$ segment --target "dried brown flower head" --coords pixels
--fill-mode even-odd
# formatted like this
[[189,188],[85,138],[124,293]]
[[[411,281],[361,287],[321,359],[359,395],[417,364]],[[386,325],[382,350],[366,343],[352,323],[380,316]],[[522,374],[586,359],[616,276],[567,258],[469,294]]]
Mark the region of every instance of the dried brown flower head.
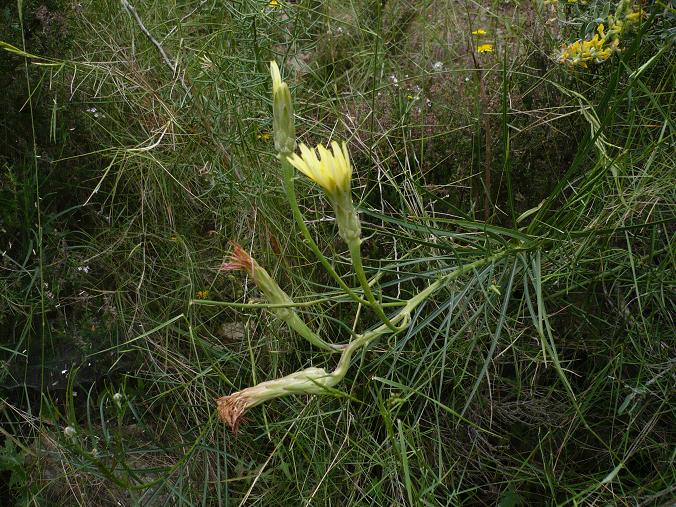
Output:
[[233,247],[233,251],[228,262],[222,264],[220,270],[226,271],[235,270],[245,270],[251,276],[253,275],[255,266],[255,261],[239,244],[234,241],[230,241]]
[[216,399],[218,413],[221,420],[229,425],[233,433],[236,434],[239,426],[248,407],[246,396],[240,391],[228,396],[224,396]]

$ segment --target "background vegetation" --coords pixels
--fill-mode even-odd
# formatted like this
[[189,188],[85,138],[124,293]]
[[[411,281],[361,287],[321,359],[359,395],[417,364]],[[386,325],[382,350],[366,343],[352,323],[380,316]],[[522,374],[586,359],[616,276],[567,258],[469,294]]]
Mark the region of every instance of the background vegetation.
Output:
[[[81,2],[24,0],[0,7],[0,110],[0,434],[0,496],[20,505],[669,505],[674,499],[674,151],[674,11],[669,3],[652,2],[638,31],[622,40],[623,52],[587,69],[567,69],[555,61],[559,45],[591,35],[618,2],[402,1],[212,1]],[[355,191],[367,239],[363,247],[370,273],[382,272],[383,298],[404,297],[457,266],[498,253],[502,256],[456,281],[418,311],[408,331],[377,343],[354,359],[339,397],[286,397],[252,410],[236,436],[215,418],[215,397],[313,365],[332,369],[336,359],[309,346],[263,311],[220,304],[254,302],[259,295],[242,275],[218,273],[233,238],[242,243],[297,301],[322,301],[303,308],[307,322],[331,341],[343,341],[357,309],[344,301],[302,241],[286,206],[270,132],[272,128],[268,61],[278,61],[295,97],[298,135],[307,143],[347,138],[355,166]],[[352,281],[344,251],[318,188],[298,179],[298,193],[314,236],[347,279]],[[492,43],[494,52],[477,53],[478,43]],[[376,322],[364,311],[360,329]]]

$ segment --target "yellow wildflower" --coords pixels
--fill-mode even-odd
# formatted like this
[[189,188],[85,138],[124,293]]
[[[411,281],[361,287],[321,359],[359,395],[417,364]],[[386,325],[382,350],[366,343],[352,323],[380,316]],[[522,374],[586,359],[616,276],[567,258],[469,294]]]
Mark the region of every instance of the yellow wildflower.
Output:
[[256,136],[257,139],[265,142],[269,141],[271,137],[270,133],[266,132],[262,132]]
[[310,149],[304,144],[300,145],[301,156],[294,154],[287,158],[289,163],[323,188],[334,209],[339,235],[349,244],[358,247],[361,235],[361,229],[360,222],[351,198],[351,184],[352,168],[346,144],[342,142],[342,148],[335,140],[331,145],[333,153],[320,144],[316,149]]
[[629,25],[635,25],[639,24],[642,19],[646,16],[646,12],[639,7],[639,9],[630,13],[625,16],[625,19]]
[[268,4],[268,7],[277,7],[281,6],[280,2],[277,0],[270,0]]
[[[346,145],[343,141],[342,147],[334,140],[331,144],[333,153],[320,144],[314,149],[310,149],[304,144],[300,145],[301,156],[294,153],[287,160],[297,169],[323,188],[330,195],[346,192],[350,193],[350,185],[352,170]],[[316,152],[320,153],[318,157]]]
[[209,291],[207,290],[201,290],[196,292],[196,298],[199,299],[207,299],[209,295]]
[[483,44],[482,44],[477,47],[477,52],[480,53],[487,53],[494,52],[494,48],[493,44],[487,43]]
[[597,28],[597,32],[591,40],[579,40],[567,45],[563,46],[558,58],[559,63],[571,66],[579,66],[583,68],[588,68],[588,62],[601,63],[609,58],[616,49],[619,43],[619,39],[614,39],[608,45],[608,34],[605,33],[605,26],[601,23]]
[[473,31],[472,30],[472,35],[479,37],[483,36],[487,34],[487,31],[481,28],[478,29]]

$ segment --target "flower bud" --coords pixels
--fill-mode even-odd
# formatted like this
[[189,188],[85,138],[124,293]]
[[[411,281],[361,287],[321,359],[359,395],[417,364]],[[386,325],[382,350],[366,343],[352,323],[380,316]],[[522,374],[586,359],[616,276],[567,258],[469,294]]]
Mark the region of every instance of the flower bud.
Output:
[[294,151],[296,145],[293,106],[290,91],[287,84],[282,81],[279,69],[275,61],[271,61],[270,67],[273,90],[273,127],[275,147],[278,152],[283,153],[290,153]]

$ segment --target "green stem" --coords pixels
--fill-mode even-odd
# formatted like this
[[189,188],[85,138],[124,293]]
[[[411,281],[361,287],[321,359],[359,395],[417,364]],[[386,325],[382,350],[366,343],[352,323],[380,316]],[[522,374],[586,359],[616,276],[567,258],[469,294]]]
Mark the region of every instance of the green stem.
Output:
[[[519,247],[514,249],[504,250],[493,255],[462,266],[448,274],[438,279],[422,291],[408,300],[405,305],[390,322],[393,326],[400,324],[395,330],[400,331],[408,327],[413,310],[449,282],[468,272],[500,259],[521,250],[526,250]],[[388,325],[384,324],[371,331],[359,335],[344,349],[336,369],[330,375],[331,379],[330,386],[334,386],[342,380],[348,371],[351,357],[358,350],[368,345],[376,339],[391,330]]]
[[362,264],[360,248],[360,239],[348,241],[348,244],[353,266],[368,302],[368,306],[373,310],[391,331],[396,331],[397,329],[385,314],[380,304],[376,301],[368,281]]
[[304,221],[297,202],[294,185],[294,176],[295,174],[293,166],[288,162],[287,157],[291,152],[280,152],[279,157],[282,165],[284,180],[284,187],[287,199],[291,207],[294,218],[302,233],[307,244],[320,261],[323,266],[329,274],[348,295],[356,302],[363,305],[369,306],[369,302],[360,297],[346,284],[336,272],[321,251],[313,239]]
[[290,316],[286,321],[289,326],[309,342],[319,348],[332,352],[338,352],[346,349],[348,345],[341,345],[331,344],[323,340],[307,326],[303,320],[293,311]]

